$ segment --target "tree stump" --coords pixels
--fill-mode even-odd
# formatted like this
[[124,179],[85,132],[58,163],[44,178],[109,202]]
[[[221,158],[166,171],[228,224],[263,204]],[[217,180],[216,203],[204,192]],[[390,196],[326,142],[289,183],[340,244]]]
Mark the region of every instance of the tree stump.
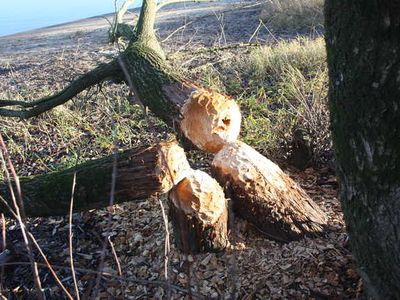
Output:
[[204,172],[197,170],[193,170],[193,172],[178,183],[169,193],[170,218],[173,226],[176,246],[184,253],[198,253],[208,251],[215,252],[223,250],[228,245],[227,224],[228,217],[227,202],[223,190],[217,181]]
[[274,163],[243,142],[237,141],[226,145],[215,157],[212,163],[213,173],[221,185],[229,187],[232,197],[234,208],[238,215],[252,223],[261,231],[273,239],[286,242],[299,239],[305,235],[314,235],[322,232],[327,221],[327,217],[314,201],[287,175]]

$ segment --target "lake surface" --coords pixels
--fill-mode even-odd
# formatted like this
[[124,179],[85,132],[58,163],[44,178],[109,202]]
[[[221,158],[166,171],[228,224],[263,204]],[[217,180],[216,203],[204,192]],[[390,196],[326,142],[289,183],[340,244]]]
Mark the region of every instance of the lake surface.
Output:
[[[77,20],[84,18],[115,12],[114,0],[71,0],[65,1],[43,0],[0,0],[0,36],[8,35],[16,33],[54,25]],[[137,0],[132,7],[138,6],[141,1]],[[119,0],[116,5],[120,5],[123,1]]]

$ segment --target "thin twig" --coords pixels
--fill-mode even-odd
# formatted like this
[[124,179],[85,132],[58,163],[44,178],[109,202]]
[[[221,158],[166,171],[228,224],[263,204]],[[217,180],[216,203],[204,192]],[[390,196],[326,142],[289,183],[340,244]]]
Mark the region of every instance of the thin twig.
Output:
[[260,19],[260,22],[262,25],[272,37],[274,40],[274,41],[278,43],[279,41],[275,36],[269,29],[264,22]]
[[[108,277],[112,279],[140,284],[152,285],[165,287],[169,284],[167,282],[160,280],[148,280],[129,277],[123,277],[106,272],[101,272],[94,270],[83,268],[75,268],[75,270],[82,273],[91,274],[95,274]],[[177,285],[170,284],[171,288],[182,293],[189,294],[189,291],[186,289]],[[5,263],[4,266],[29,265],[29,262],[12,262],[10,263]],[[54,268],[64,270],[70,270],[70,267],[64,266],[53,265]],[[191,293],[199,299],[205,299],[201,294],[191,292]],[[45,264],[40,263],[36,264],[40,267],[47,267]]]
[[[57,283],[66,294],[68,299],[73,300],[74,300],[72,296],[65,287],[62,283],[60,279],[58,277],[49,261],[34,237],[27,229],[23,223],[22,225],[29,238],[29,241],[31,241],[39,252],[45,262],[45,264],[39,264],[35,262],[35,267],[37,270],[37,266],[42,265],[46,266],[56,281]],[[0,201],[8,208],[10,213],[14,218],[18,219],[18,217],[17,213],[13,210],[2,196],[0,196]],[[8,264],[4,264],[2,265],[6,265]]]
[[[16,213],[16,217],[19,223],[24,242],[33,273],[34,281],[36,291],[36,295],[39,300],[44,300],[45,296],[42,290],[41,285],[39,274],[35,263],[32,249],[31,244],[27,236],[26,228],[25,224],[26,218],[22,198],[21,188],[19,183],[19,179],[16,173],[8,153],[6,146],[4,142],[1,133],[0,136],[0,155],[6,177],[9,187],[11,196]],[[17,201],[11,181],[10,174],[7,167],[7,163],[10,170],[14,180],[17,192],[18,202]]]
[[257,27],[251,36],[248,41],[248,43],[252,43],[251,42],[256,35],[257,35],[260,30],[262,25],[262,22],[261,19]]
[[[115,133],[113,136],[114,142],[114,146],[113,165],[112,174],[111,187],[109,203],[109,207],[112,207],[114,205],[115,193],[115,187],[117,172],[117,160],[118,154],[115,136]],[[112,215],[113,214],[109,213],[107,223],[107,230],[105,238],[103,242],[102,250],[101,255],[99,266],[99,272],[103,271],[105,259],[107,244],[107,239],[109,235],[111,230]],[[96,299],[98,292],[101,279],[101,274],[98,274],[95,285],[93,293],[93,299]]]
[[[7,246],[6,235],[6,226],[4,214],[1,214],[0,223],[1,221],[1,235],[2,237],[0,242],[1,247],[0,252],[1,252],[5,251]],[[5,271],[3,266],[1,267],[0,280],[0,294],[2,293],[3,287],[4,271]]]
[[185,24],[181,26],[176,29],[160,42],[163,43],[165,42],[173,36],[178,32],[181,30],[187,28],[185,27],[194,22],[193,21],[186,23]]
[[[164,275],[166,282],[170,283],[169,277],[168,272],[169,274],[169,267],[170,247],[170,235],[168,225],[168,218],[165,212],[165,210],[162,201],[160,197],[158,197],[159,202],[161,209],[164,223],[165,235],[164,259]],[[171,297],[171,289],[169,285],[168,284],[167,298],[170,299]]]
[[75,171],[73,178],[71,196],[70,204],[69,219],[69,253],[71,269],[74,284],[75,292],[75,293],[77,300],[81,300],[80,299],[78,284],[74,267],[73,248],[73,242],[72,223],[73,207],[74,201],[74,197],[76,182],[76,173]]
[[119,259],[116,252],[114,245],[111,240],[111,237],[109,236],[107,237],[113,254],[114,258],[116,262],[119,276],[122,276],[122,270]]

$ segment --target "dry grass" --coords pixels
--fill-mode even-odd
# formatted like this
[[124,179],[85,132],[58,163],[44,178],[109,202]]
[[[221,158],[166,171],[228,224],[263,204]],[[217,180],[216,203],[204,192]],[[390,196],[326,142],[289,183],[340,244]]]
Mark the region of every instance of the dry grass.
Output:
[[323,28],[324,19],[323,16],[323,8],[324,0],[268,0],[261,11],[261,19],[269,26],[276,31],[291,31],[289,32],[297,31],[297,32],[306,30]]
[[[331,142],[329,130],[329,114],[327,106],[327,72],[325,46],[322,38],[315,39],[302,37],[288,41],[281,41],[274,45],[229,53],[225,52],[214,58],[207,57],[203,58],[207,63],[201,68],[190,68],[189,75],[203,81],[205,85],[214,87],[236,97],[240,105],[244,116],[241,134],[242,139],[269,157],[285,159],[291,156],[293,151],[293,145],[299,137],[309,149],[311,162],[319,163],[331,158]],[[213,60],[221,63],[209,63]]]

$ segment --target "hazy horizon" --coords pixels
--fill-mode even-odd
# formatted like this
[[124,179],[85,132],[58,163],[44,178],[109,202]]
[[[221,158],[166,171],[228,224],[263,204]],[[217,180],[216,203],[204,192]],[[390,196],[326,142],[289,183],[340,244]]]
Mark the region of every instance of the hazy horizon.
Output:
[[[41,0],[19,0],[15,2],[5,1],[0,5],[0,36],[8,35],[63,23],[113,12],[115,11],[114,0],[75,0],[63,1]],[[135,0],[133,7],[137,7],[140,0]],[[120,5],[123,1],[119,0],[116,5]]]

